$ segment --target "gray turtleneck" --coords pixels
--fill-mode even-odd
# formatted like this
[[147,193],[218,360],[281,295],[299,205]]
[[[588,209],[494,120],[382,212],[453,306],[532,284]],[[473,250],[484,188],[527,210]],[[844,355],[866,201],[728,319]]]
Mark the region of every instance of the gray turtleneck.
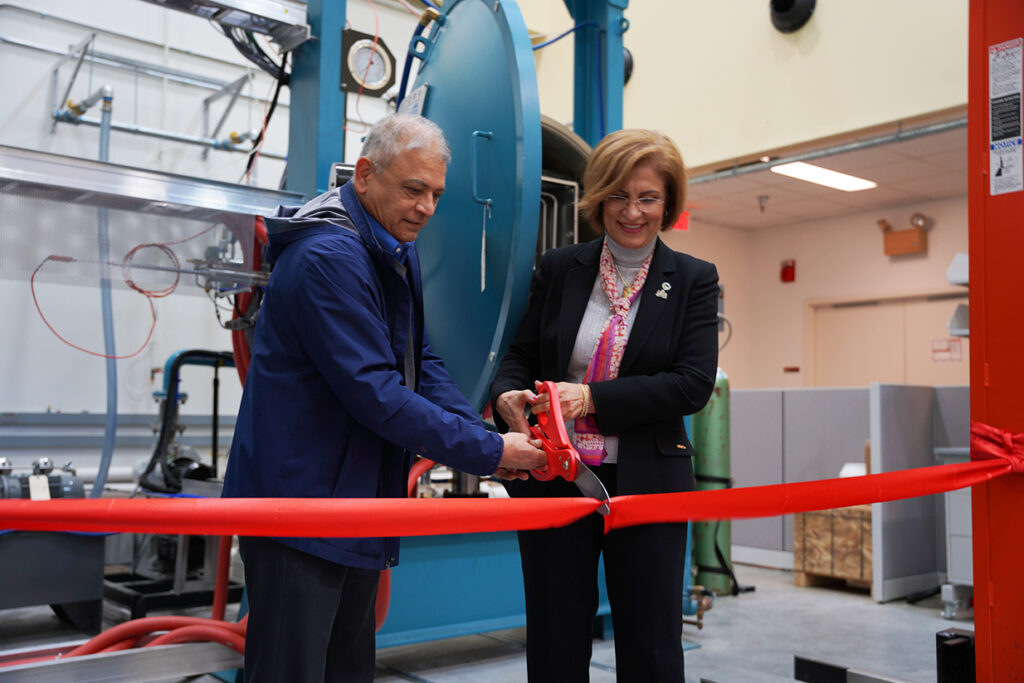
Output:
[[[579,328],[568,366],[566,381],[572,383],[581,383],[602,332],[610,316],[611,302],[603,290],[600,272],[595,280],[589,300]],[[626,282],[617,281],[619,289],[631,283],[638,273],[643,262],[653,250],[657,241],[657,236],[644,246],[636,249],[625,248],[606,235],[605,241],[608,245],[619,273]],[[604,462],[610,464],[617,462],[618,448],[618,436],[609,436],[604,438],[607,456]],[[627,329],[627,339],[631,331],[643,296],[641,293],[631,307],[626,319]],[[572,434],[574,420],[566,420],[567,431]]]

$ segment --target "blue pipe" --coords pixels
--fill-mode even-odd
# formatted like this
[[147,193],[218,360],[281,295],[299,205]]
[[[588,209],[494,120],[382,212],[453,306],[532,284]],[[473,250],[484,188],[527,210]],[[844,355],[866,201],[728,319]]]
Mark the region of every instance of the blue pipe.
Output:
[[[114,334],[109,258],[109,218],[107,209],[100,207],[97,214],[98,227],[99,261],[101,265],[101,297],[104,337],[104,350],[106,357],[106,383],[107,387],[106,420],[101,459],[96,478],[90,493],[90,498],[99,498],[103,492],[111,464],[116,436],[118,408],[116,350]],[[109,152],[112,106],[112,88],[104,85],[100,133],[99,156],[100,162],[108,162]]]
[[534,51],[541,49],[558,41],[573,32],[586,27],[591,27],[600,28],[598,23],[591,21],[586,21],[577,24],[555,37],[532,47]]
[[396,110],[404,100],[414,55],[412,49],[415,39],[421,35],[424,30],[426,25],[421,21],[416,27],[407,53],[404,65],[400,88],[396,102]]

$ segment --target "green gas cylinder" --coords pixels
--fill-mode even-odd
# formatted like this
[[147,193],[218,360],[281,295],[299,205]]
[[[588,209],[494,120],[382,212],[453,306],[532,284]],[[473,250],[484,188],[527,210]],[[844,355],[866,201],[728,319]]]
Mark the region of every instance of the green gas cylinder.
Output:
[[[730,404],[728,376],[722,369],[718,368],[713,392],[706,406],[691,418],[692,432],[692,442],[695,451],[694,464],[697,490],[711,490],[731,488],[730,449]],[[694,559],[697,569],[696,584],[701,585],[718,595],[729,594],[733,591],[731,575],[731,526],[728,520],[693,523]]]

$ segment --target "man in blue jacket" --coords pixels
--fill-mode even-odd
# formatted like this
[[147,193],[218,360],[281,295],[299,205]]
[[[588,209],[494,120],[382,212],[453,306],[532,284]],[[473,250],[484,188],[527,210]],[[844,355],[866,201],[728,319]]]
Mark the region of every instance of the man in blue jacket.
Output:
[[[523,435],[488,432],[425,339],[420,272],[414,240],[433,213],[444,189],[450,151],[441,129],[421,116],[392,115],[377,123],[368,134],[352,180],[300,207],[282,207],[266,221],[269,237],[267,259],[274,266],[255,330],[252,357],[237,421],[222,495],[229,497],[403,498],[412,454],[420,454],[467,473],[522,478],[546,461],[542,452]],[[398,564],[398,538],[244,538],[239,538],[249,602],[245,668],[247,681],[372,681],[375,667],[374,608],[379,571]]]

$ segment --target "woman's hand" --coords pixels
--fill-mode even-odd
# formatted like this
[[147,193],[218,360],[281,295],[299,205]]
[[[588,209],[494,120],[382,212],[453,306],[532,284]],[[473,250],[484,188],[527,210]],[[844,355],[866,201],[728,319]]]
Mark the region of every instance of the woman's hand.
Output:
[[508,391],[499,395],[495,403],[496,410],[500,416],[508,425],[511,431],[530,435],[530,430],[525,414],[525,407],[528,403],[532,405],[537,398],[535,393],[527,389]]
[[[564,382],[557,382],[556,386],[563,418],[567,420],[581,417],[594,412],[594,407],[590,398],[589,386]],[[550,403],[549,393],[538,394],[536,400],[532,402],[532,409],[534,413],[548,411]],[[534,383],[539,393],[542,384],[539,380]]]

